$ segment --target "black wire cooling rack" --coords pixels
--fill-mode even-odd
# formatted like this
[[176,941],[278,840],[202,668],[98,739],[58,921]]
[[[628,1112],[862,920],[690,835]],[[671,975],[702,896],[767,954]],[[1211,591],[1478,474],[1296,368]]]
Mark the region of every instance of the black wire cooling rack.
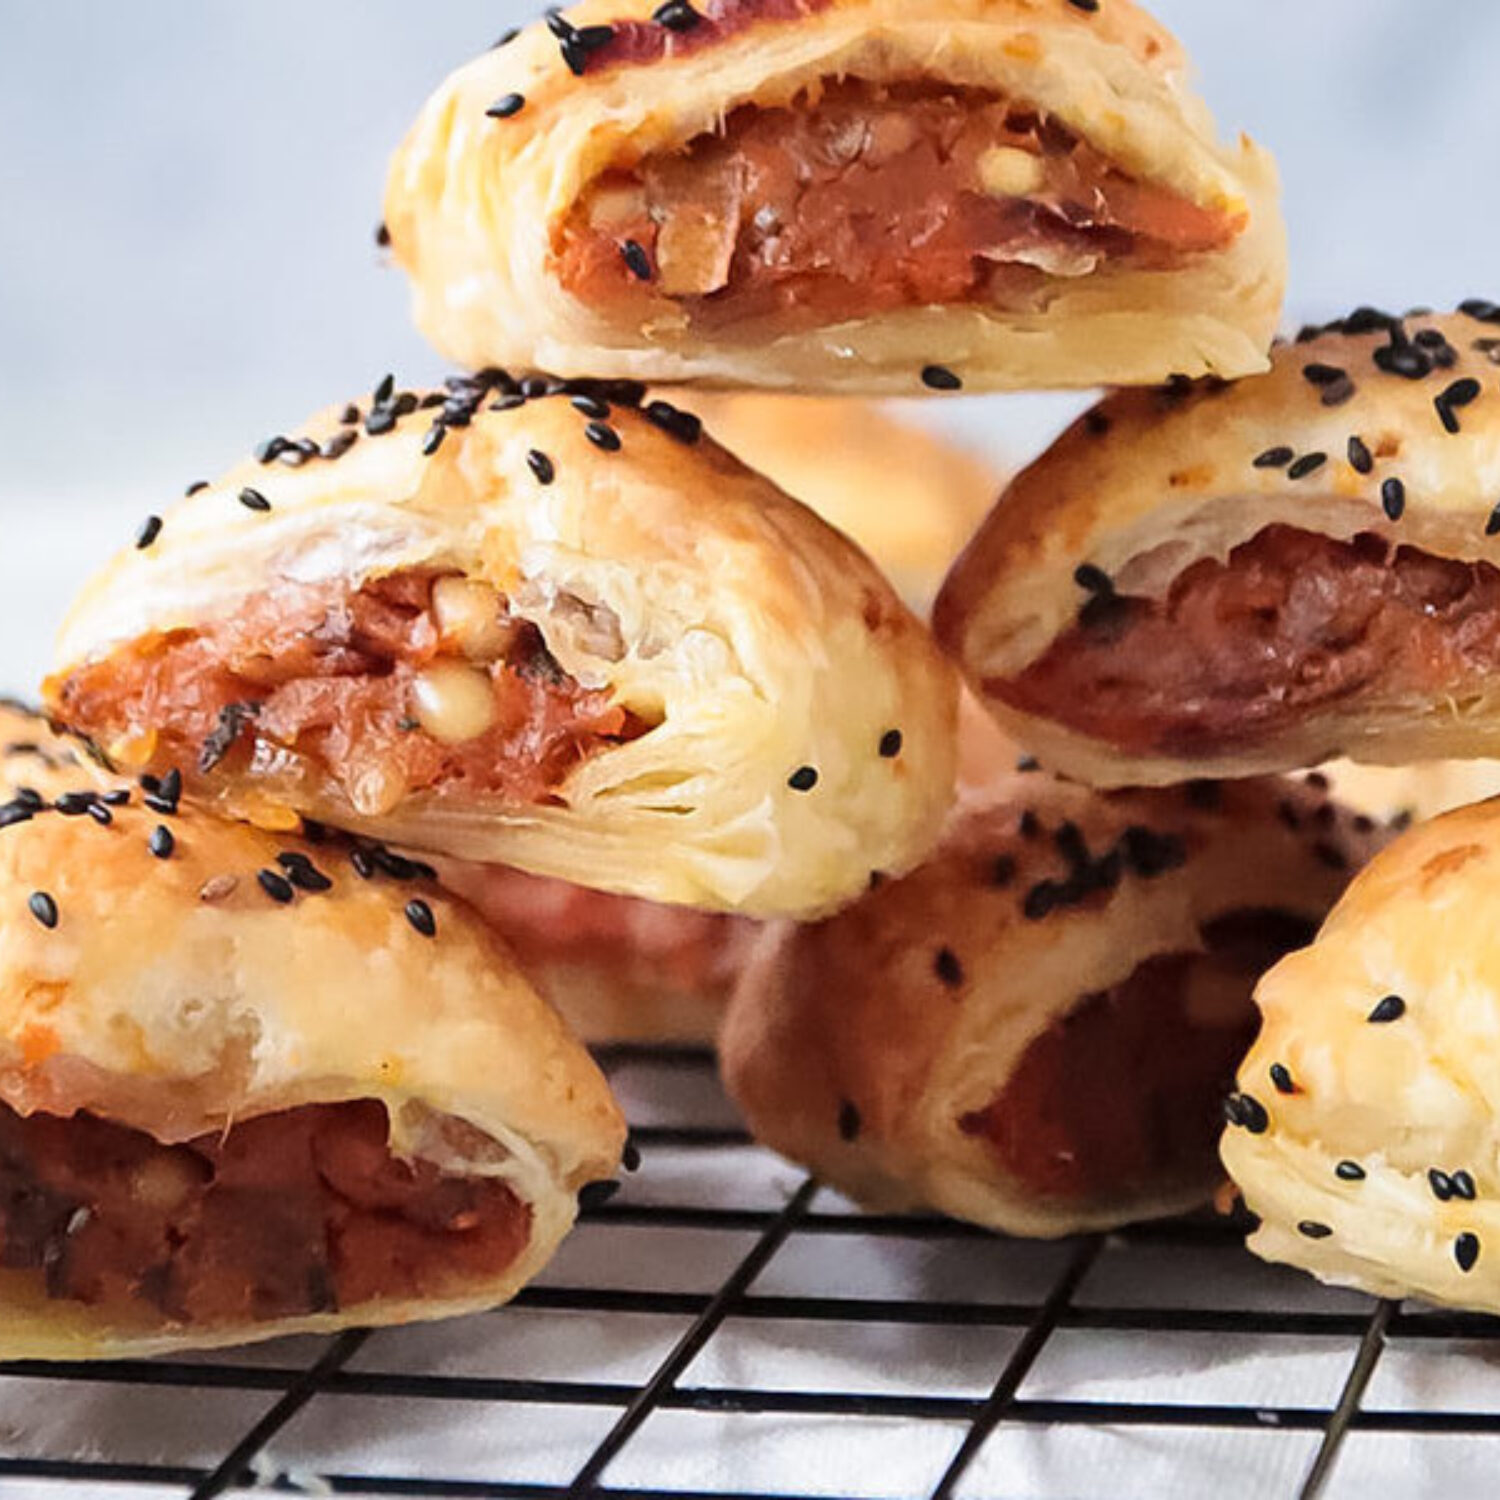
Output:
[[938,1218],[863,1215],[743,1136],[702,1052],[613,1048],[600,1056],[630,1110],[642,1163],[612,1198],[593,1203],[549,1270],[506,1310],[446,1324],[280,1343],[208,1357],[89,1364],[0,1366],[0,1495],[210,1496],[253,1488],[312,1494],[531,1497],[642,1495],[750,1500],[773,1496],[1090,1497],[1347,1497],[1493,1494],[1500,1458],[1500,1321],[1378,1303],[1253,1260],[1234,1227],[1203,1217],[1059,1243],[1013,1242]]

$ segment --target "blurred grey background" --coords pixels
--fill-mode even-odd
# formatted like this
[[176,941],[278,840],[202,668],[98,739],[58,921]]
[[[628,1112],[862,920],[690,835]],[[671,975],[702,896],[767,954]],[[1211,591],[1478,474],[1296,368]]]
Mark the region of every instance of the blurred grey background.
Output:
[[[168,505],[188,480],[213,475],[259,438],[374,382],[387,368],[412,381],[441,370],[407,325],[405,284],[374,249],[385,159],[422,100],[448,70],[541,7],[504,0],[404,0],[149,0],[123,7],[77,0],[0,0],[0,484],[0,687],[27,690],[46,662],[50,635],[78,581],[132,532],[142,513]],[[1327,317],[1363,300],[1397,307],[1499,292],[1500,199],[1488,174],[1500,163],[1500,7],[1491,0],[1161,0],[1152,8],[1184,39],[1223,131],[1246,129],[1274,150],[1283,173],[1293,258],[1287,322]],[[1056,397],[923,402],[923,414],[978,444],[1023,459],[1077,403]]]

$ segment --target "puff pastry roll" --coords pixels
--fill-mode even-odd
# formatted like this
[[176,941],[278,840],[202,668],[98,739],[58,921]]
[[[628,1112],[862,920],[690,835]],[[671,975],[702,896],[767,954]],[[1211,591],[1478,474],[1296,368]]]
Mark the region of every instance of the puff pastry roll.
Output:
[[392,160],[384,208],[391,253],[411,277],[417,325],[446,356],[473,367],[506,362],[560,372],[858,393],[1080,386],[1162,380],[1170,373],[1236,375],[1262,368],[1283,291],[1285,249],[1273,163],[1246,139],[1220,146],[1206,109],[1184,82],[1185,60],[1175,40],[1127,0],[1090,7],[1053,0],[708,0],[587,0],[457,70],[429,101]]
[[732,989],[760,927],[752,920],[730,914],[663,905],[501,867],[433,859],[441,883],[463,897],[501,934],[528,978],[585,1041],[599,1042],[713,1043]]
[[1272,373],[1227,387],[1212,381],[1116,395],[1085,416],[1011,485],[945,582],[935,613],[937,631],[1001,721],[1055,770],[1102,785],[1174,782],[1193,775],[1242,775],[1314,764],[1337,755],[1385,765],[1495,755],[1500,748],[1500,509],[1500,307],[1471,301],[1457,315],[1394,317],[1367,308],[1274,351]]
[[733,1000],[721,1043],[727,1084],[758,1136],[869,1207],[929,1206],[998,1230],[1046,1237],[1179,1211],[1204,1200],[1220,1179],[1215,1153],[1222,1101],[1254,1029],[1253,983],[1276,958],[1308,941],[1380,831],[1331,805],[1318,785],[1263,780],[1101,796],[1034,772],[997,780],[956,817],[939,852],[905,879],[881,884],[855,905],[817,925],[770,928]]
[[1314,945],[1277,965],[1256,990],[1264,1022],[1228,1106],[1222,1158],[1260,1225],[1248,1243],[1262,1257],[1303,1267],[1323,1280],[1375,1292],[1500,1313],[1500,1057],[1492,1040],[1500,1023],[1500,952],[1492,918],[1500,877],[1500,805],[1491,802],[1457,811],[1410,831],[1370,864],[1332,913]]
[[191,795],[266,824],[301,814],[383,839],[652,899],[773,914],[818,911],[860,891],[872,869],[905,869],[931,846],[951,796],[958,677],[884,579],[850,542],[699,435],[698,420],[629,386],[517,384],[490,371],[428,398],[381,383],[372,401],[327,414],[192,496],[95,579],[64,625],[49,707],[127,770],[179,768]]
[[116,787],[38,759],[68,754],[37,722],[8,713],[0,722],[6,800],[0,808],[0,1357],[98,1358],[443,1316],[503,1303],[543,1265],[574,1220],[579,1189],[615,1170],[625,1126],[596,1067],[474,915],[377,849],[289,840],[177,805],[175,782]]
[[998,464],[899,415],[899,404],[849,398],[687,391],[672,397],[701,417],[716,440],[859,544],[874,560],[913,610],[925,618],[951,561],[984,518],[1004,481]]

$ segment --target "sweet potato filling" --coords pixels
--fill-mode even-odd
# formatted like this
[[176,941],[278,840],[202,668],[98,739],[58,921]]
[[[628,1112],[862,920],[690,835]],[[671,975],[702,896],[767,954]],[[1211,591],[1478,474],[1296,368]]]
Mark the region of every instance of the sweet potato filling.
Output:
[[1203,930],[1206,952],[1152,957],[1112,989],[1085,997],[1029,1045],[1010,1078],[990,1104],[959,1119],[964,1133],[985,1138],[1002,1170],[1021,1188],[1039,1197],[1075,1203],[1109,1199],[1206,1180],[1214,1170],[1222,1104],[1257,1025],[1250,995],[1258,977],[1284,954],[1311,941],[1316,923],[1283,910],[1247,909],[1222,916]]
[[249,1120],[180,1145],[166,1146],[140,1131],[83,1113],[68,1117],[19,1114],[0,1104],[0,1260],[6,1267],[38,1273],[48,1296],[89,1305],[126,1320],[199,1327],[251,1324],[352,1308],[378,1300],[457,1296],[504,1272],[525,1249],[532,1212],[499,1180],[448,1176],[430,1162],[395,1158],[388,1147],[386,1108],[375,1100],[302,1107]]
[[720,131],[603,174],[562,228],[554,245],[563,286],[593,305],[633,302],[653,294],[681,301],[695,320],[722,322],[796,309],[824,322],[902,307],[978,302],[1021,306],[1051,279],[1085,277],[1107,263],[1162,270],[1231,243],[1245,226],[1245,214],[1200,206],[1171,191],[1134,178],[1057,120],[1027,105],[936,83],[882,86],[850,81],[830,83],[784,107],[741,106],[729,115]]
[[986,692],[1127,751],[1206,755],[1256,742],[1362,694],[1458,699],[1485,689],[1500,663],[1500,571],[1488,563],[1447,560],[1366,533],[1344,542],[1278,524],[1231,551],[1227,561],[1203,560],[1184,570],[1161,599],[1097,596],[1043,656],[1017,677],[987,679]]
[[199,629],[151,636],[72,672],[57,688],[58,716],[108,747],[132,746],[125,763],[180,767],[208,779],[221,772],[247,773],[290,799],[336,800],[368,816],[387,812],[409,792],[456,785],[526,804],[546,800],[575,765],[608,745],[633,738],[647,727],[600,692],[586,689],[561,670],[533,624],[509,616],[504,599],[482,583],[416,571],[399,573],[350,591],[341,584],[282,584],[245,602],[235,615]]

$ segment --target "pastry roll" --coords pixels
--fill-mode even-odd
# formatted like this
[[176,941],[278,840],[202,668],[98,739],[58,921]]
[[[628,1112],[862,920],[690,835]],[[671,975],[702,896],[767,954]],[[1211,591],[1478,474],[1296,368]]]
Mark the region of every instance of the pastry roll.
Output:
[[1489,760],[1434,761],[1408,766],[1371,766],[1342,761],[1329,763],[1322,769],[1332,784],[1334,795],[1345,804],[1385,821],[1404,823],[1427,820],[1449,810],[1500,795],[1500,762]]
[[558,372],[858,393],[1086,386],[1260,370],[1280,310],[1285,255],[1273,163],[1246,139],[1220,146],[1206,109],[1184,82],[1185,60],[1177,42],[1128,0],[1087,7],[1060,0],[680,0],[587,0],[458,69],[428,102],[391,163],[384,212],[392,255],[412,278],[416,323],[445,356],[473,367],[506,362]]
[[1256,990],[1263,1025],[1228,1104],[1222,1159],[1260,1225],[1248,1243],[1257,1254],[1369,1292],[1500,1313],[1500,1058],[1493,1041],[1500,1024],[1500,948],[1494,937],[1493,909],[1500,878],[1500,805],[1490,802],[1454,812],[1410,831],[1370,864],[1335,909],[1313,945],[1278,964]]
[[1307,942],[1380,831],[1331,804],[1318,785],[1263,780],[1101,796],[1038,773],[1013,773],[956,816],[939,851],[904,879],[880,884],[855,905],[815,926],[776,925],[756,949],[721,1038],[727,1083],[757,1136],[871,1208],[927,1206],[1006,1232],[1049,1237],[1174,1212],[1205,1200],[1219,1179],[1215,1148],[1222,1101],[1254,1030],[1253,982],[1280,955]]
[[586,1042],[635,1042],[712,1044],[730,994],[760,926],[748,918],[650,902],[502,867],[434,859],[440,882],[466,899],[500,933],[531,982]]
[[1084,417],[1010,486],[945,582],[935,613],[937,631],[998,717],[1054,770],[1104,786],[1285,770],[1338,756],[1385,765],[1500,753],[1500,510],[1499,307],[1472,301],[1455,315],[1392,317],[1367,308],[1274,351],[1272,373],[1227,387],[1211,381],[1115,395]]
[[0,726],[7,797],[0,811],[0,1358],[93,1358],[223,1344],[283,1334],[444,1316],[503,1303],[544,1264],[574,1220],[579,1188],[614,1171],[623,1145],[624,1124],[596,1067],[472,914],[378,848],[290,840],[177,805],[175,780],[112,788],[84,773],[42,766],[24,744],[66,755],[36,722],[8,712]]
[[426,398],[382,382],[372,401],[316,418],[301,436],[269,439],[253,459],[192,496],[92,582],[63,628],[48,706],[128,770],[181,771],[191,796],[277,827],[299,814],[395,842],[663,901],[777,914],[819,911],[862,890],[870,871],[908,868],[931,845],[952,792],[957,678],[922,627],[855,546],[699,435],[696,419],[625,386],[516,384],[493,370]]
[[925,618],[949,564],[987,512],[1003,481],[996,463],[899,415],[888,404],[849,398],[693,391],[672,397],[702,418],[715,439],[853,540],[871,556],[912,609]]

